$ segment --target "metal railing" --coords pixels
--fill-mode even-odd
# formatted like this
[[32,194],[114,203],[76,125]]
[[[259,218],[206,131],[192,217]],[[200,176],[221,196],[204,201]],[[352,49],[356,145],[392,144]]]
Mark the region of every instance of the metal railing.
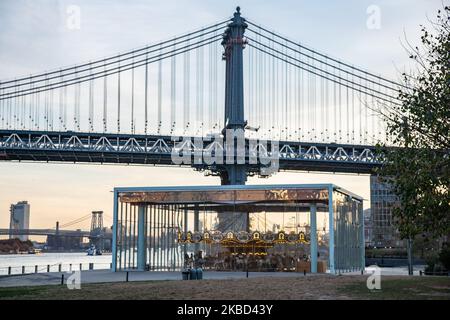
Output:
[[46,273],[53,272],[69,272],[87,270],[103,270],[111,268],[111,263],[68,263],[64,264],[60,263],[55,264],[39,265],[28,265],[16,266],[0,267],[0,276],[2,276],[28,274]]

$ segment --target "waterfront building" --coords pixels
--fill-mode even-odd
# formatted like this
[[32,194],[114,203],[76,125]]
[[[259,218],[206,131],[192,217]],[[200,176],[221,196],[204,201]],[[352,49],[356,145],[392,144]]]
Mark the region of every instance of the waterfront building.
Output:
[[[21,201],[16,204],[11,204],[10,209],[10,230],[24,230],[29,229],[30,209],[30,204],[26,201]],[[28,235],[15,235],[11,233],[9,236],[10,239],[18,238],[22,241],[28,241]]]
[[376,247],[380,248],[401,247],[405,247],[405,242],[400,239],[399,233],[394,224],[392,211],[398,200],[398,199],[392,191],[389,184],[382,182],[378,176],[372,175],[370,178],[371,202],[371,214],[372,230],[371,243]]

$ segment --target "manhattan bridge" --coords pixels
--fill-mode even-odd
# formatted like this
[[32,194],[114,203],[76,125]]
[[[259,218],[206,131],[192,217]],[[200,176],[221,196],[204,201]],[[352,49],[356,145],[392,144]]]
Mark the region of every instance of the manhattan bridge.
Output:
[[[377,142],[387,142],[387,137],[383,116],[392,112],[392,106],[400,103],[396,97],[401,84],[317,51],[243,17],[238,7],[233,17],[160,42],[97,60],[0,82],[0,161],[23,161],[165,165],[174,165],[171,156],[178,142],[174,137],[206,137],[222,134],[225,129],[240,129],[245,131],[245,164],[215,164],[197,163],[190,166],[208,175],[219,176],[223,184],[244,184],[248,176],[259,175],[261,163],[251,164],[247,161],[252,140],[278,141],[278,150],[256,144],[262,154],[278,157],[280,170],[298,170],[370,174],[381,162],[375,151]],[[205,139],[202,146],[189,146],[192,157],[197,152],[214,152],[218,146]]]

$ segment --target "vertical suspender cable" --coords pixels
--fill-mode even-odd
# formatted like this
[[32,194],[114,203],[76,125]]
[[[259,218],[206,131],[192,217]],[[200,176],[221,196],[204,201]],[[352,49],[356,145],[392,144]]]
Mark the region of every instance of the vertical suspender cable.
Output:
[[63,89],[63,129],[64,131],[67,130],[67,87],[65,86],[61,89]]
[[80,131],[80,100],[81,88],[81,84],[79,83],[77,83],[75,89],[75,118],[74,116],[76,130]]
[[[267,129],[268,118],[268,103],[269,91],[267,87],[267,83],[269,79],[268,72],[267,63],[267,59],[266,55],[262,55],[263,77],[263,85],[262,89],[263,99],[263,104],[262,102],[263,108],[261,118],[261,123],[258,123],[254,125],[261,128]],[[265,139],[263,138],[266,138],[261,135],[265,132],[262,132],[259,138]]]
[[320,129],[320,134],[321,142],[324,142],[324,133],[325,113],[324,108],[325,110],[324,103],[324,96],[325,92],[324,87],[324,82],[325,82],[324,78],[320,77],[319,82],[320,80],[320,90],[319,88],[320,94],[320,105],[321,105],[320,109],[320,113],[318,119],[318,121]]
[[[59,92],[59,118],[58,116],[59,122],[59,130],[61,131],[65,130],[63,128],[63,108],[63,88],[60,88],[58,94]],[[60,81],[62,80],[61,73],[60,74]]]
[[[288,68],[288,63],[284,63],[285,65],[284,71],[285,73],[284,81],[285,89],[285,120],[284,124],[285,134],[285,140],[288,140],[288,124],[290,119],[289,114],[290,113],[289,106],[289,95]],[[287,55],[287,49],[285,49],[285,55]]]
[[[295,127],[294,125],[295,131],[295,135],[294,139],[299,139],[299,121],[300,117],[299,100],[300,95],[299,84],[299,68],[294,68],[295,78],[294,92],[295,92],[294,104],[295,110]],[[296,59],[300,59],[300,55],[296,52],[295,55]]]
[[[368,128],[368,109],[367,111],[368,100],[367,100],[368,98],[366,94],[364,94],[364,105],[365,123],[365,130],[364,139],[364,143],[367,144],[368,134],[369,133]],[[367,85],[367,82],[363,83],[366,85]]]
[[[103,132],[107,132],[107,103],[108,99],[107,80],[107,76],[105,76],[103,80],[104,80],[103,93]],[[104,66],[105,71],[106,70],[106,66]]]
[[[297,118],[297,122],[296,127],[297,133],[296,137],[299,142],[301,138],[301,116],[302,118],[301,111],[301,100],[302,96],[301,81],[301,70],[300,68],[296,68],[296,75],[297,79],[296,88],[297,96],[296,100]],[[301,55],[299,52],[297,55],[297,59],[299,60],[301,59]]]
[[[41,97],[39,92],[37,92],[35,98],[35,113],[34,117],[35,121],[35,126],[37,130],[40,130],[40,119],[41,111],[40,113],[41,105]],[[10,103],[8,105],[10,108]]]
[[[33,95],[30,95],[30,107],[29,120],[30,128],[32,128],[33,130],[35,123],[34,113],[35,105],[35,94],[31,94]],[[32,88],[35,86],[32,84],[30,84],[30,87]],[[6,100],[5,103],[6,105]],[[30,80],[31,82],[31,79]],[[5,107],[6,109],[6,106]],[[2,118],[3,120],[3,117]]]
[[[175,76],[176,70],[176,63],[175,56],[171,56],[170,73],[170,136],[173,133],[175,125],[176,107],[175,98],[176,92],[175,94],[176,74]],[[175,45],[174,43],[173,48],[175,51]]]
[[[339,88],[338,86],[339,94],[339,131],[339,141],[342,141],[342,91],[341,93],[342,88],[341,84],[341,80],[339,78]],[[339,77],[341,76],[340,69],[338,72]]]
[[146,55],[145,72],[145,85],[144,96],[145,94],[144,101],[144,134],[147,135],[148,127],[148,54]]
[[[7,100],[1,99],[0,102],[0,114],[1,124],[1,128],[4,129],[4,119],[5,109],[4,111],[5,101]],[[2,89],[0,89],[0,94],[2,94]]]
[[[352,94],[351,100],[352,98],[352,116],[351,114],[352,120],[352,143],[355,143],[355,117],[356,119],[355,110],[355,93],[353,85],[352,84],[351,96]],[[352,75],[352,82],[356,81],[354,79],[353,73]]]
[[[45,92],[44,93],[44,125],[46,130],[48,131],[48,113],[49,115],[48,106],[48,91],[47,91]],[[12,129],[12,127],[15,121],[14,120],[13,112],[14,114],[13,107],[13,103],[15,100],[16,99],[11,99],[10,104],[10,111],[9,115],[10,117],[10,125]],[[48,84],[48,80],[46,80],[47,85]]]
[[117,132],[120,133],[120,119],[121,109],[121,95],[120,97],[121,90],[120,86],[121,84],[121,78],[120,65],[119,63],[118,81],[118,87],[117,104]]
[[[161,58],[158,62],[158,109],[157,113],[158,127],[157,131],[158,135],[161,131],[162,121],[162,113],[161,115],[162,109],[162,60]],[[162,48],[160,46],[160,57],[162,53]]]
[[[170,134],[173,134],[174,128],[175,130],[176,118],[176,57],[175,55],[171,57],[171,116],[170,120],[171,124]],[[175,51],[175,43],[173,46],[173,50]]]
[[248,61],[247,69],[248,79],[246,83],[247,87],[247,103],[245,109],[246,112],[245,117],[251,122],[249,123],[253,123],[254,119],[253,120],[252,103],[252,88],[253,72],[252,60],[253,50],[249,50],[247,53]]
[[213,88],[213,66],[212,62],[213,48],[213,44],[209,44],[208,57],[208,64],[209,68],[208,73],[208,105],[207,109],[208,109],[209,122],[207,128],[208,131],[212,130],[213,122],[213,93],[214,95]]
[[[190,97],[189,93],[190,85],[189,87],[190,73],[190,59],[189,52],[191,51],[186,51],[184,54],[184,68],[183,79],[184,81],[183,96],[184,124],[184,133],[185,135],[189,127],[190,121]],[[189,40],[187,40],[187,44],[189,47]]]
[[[375,120],[375,116],[374,111],[371,111],[371,121],[372,139],[372,143],[375,143],[376,135]],[[373,95],[371,97],[371,105],[373,109],[375,105],[375,99]],[[375,84],[372,83],[372,89],[374,90],[375,88]]]
[[200,48],[197,48],[196,51],[196,114],[195,121],[196,127],[195,125],[196,134],[197,136],[198,132],[200,119],[200,91],[200,66],[201,62],[200,57]]
[[135,75],[134,60],[133,58],[131,73],[131,133],[134,134],[135,132],[134,105],[134,91]]
[[[347,133],[346,131],[347,138],[346,142],[349,143],[350,132],[349,128],[350,120],[349,100],[349,89],[347,85],[346,88],[346,97],[345,101],[346,107],[347,120],[346,129]],[[346,78],[348,84],[348,73],[346,73]]]
[[[199,60],[200,58],[199,70],[199,115],[198,119],[200,119],[201,132],[200,132],[203,137],[204,117],[203,118],[204,113],[204,64],[203,66],[204,60],[204,47],[202,46],[198,48],[199,52]],[[203,40],[203,36],[201,36],[200,39]]]
[[[313,87],[312,94],[313,98],[312,119],[312,141],[317,141],[317,116],[319,104],[318,101],[317,93],[318,79],[316,75],[312,75],[312,77],[313,83],[312,81]],[[312,64],[314,67],[315,61],[316,60],[312,60]],[[314,53],[312,56],[314,57]]]
[[[50,92],[46,91],[44,93],[44,123],[46,131],[50,130],[49,129],[49,104],[48,106],[49,98],[49,93]],[[49,79],[45,80],[45,83],[48,87],[48,80]],[[11,105],[12,103],[12,98],[11,100]],[[13,122],[15,121],[12,121],[9,123]]]
[[[214,65],[213,63],[214,68],[213,85],[214,90],[213,107],[213,114],[214,124],[213,128],[215,132],[218,128],[218,106],[219,108],[218,99],[218,43],[217,41],[213,43],[214,47],[214,51],[213,56]],[[214,35],[215,37],[217,33],[215,30]]]
[[334,118],[334,133],[333,131],[334,138],[333,142],[337,142],[338,138],[337,137],[337,107],[338,109],[337,102],[337,84],[335,81],[333,84],[333,100]]
[[[330,109],[329,102],[329,81],[326,81],[325,84],[325,103],[324,107],[325,117],[325,136],[326,142],[329,142],[329,113]],[[327,65],[325,65],[325,69],[327,72]],[[324,59],[326,59],[325,61],[327,62],[327,58]]]
[[[357,93],[357,97],[359,112],[359,140],[361,144],[364,144],[364,110],[363,99],[363,95],[362,93],[358,91]],[[360,78],[359,81],[359,85],[363,84],[362,83],[362,81]]]
[[10,117],[11,103],[12,99],[10,98],[6,100],[7,107],[6,114],[6,128],[9,129],[10,129]]
[[[50,93],[50,99],[49,103],[50,107],[50,130],[53,130],[54,128],[53,120],[54,116],[53,108],[54,90],[51,90]],[[23,96],[20,98],[24,98]]]
[[[94,130],[94,80],[90,80],[89,83],[89,132],[95,131]],[[91,69],[90,72],[92,73]]]

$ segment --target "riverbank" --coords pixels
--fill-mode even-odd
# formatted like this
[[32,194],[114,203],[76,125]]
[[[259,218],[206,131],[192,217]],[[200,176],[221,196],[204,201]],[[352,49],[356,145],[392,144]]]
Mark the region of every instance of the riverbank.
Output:
[[32,242],[28,240],[26,241],[22,241],[18,239],[2,239],[4,240],[0,240],[0,254],[4,255],[9,254],[29,253],[29,250],[33,249],[33,244]]

